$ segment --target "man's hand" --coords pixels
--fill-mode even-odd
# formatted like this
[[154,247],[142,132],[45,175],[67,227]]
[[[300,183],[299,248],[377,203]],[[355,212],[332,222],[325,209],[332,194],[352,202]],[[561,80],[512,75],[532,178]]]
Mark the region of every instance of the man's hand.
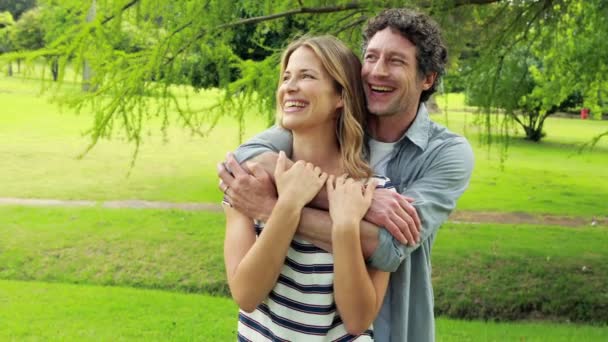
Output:
[[411,203],[413,199],[403,196],[389,189],[376,189],[374,193],[373,201],[365,217],[365,220],[381,227],[385,227],[393,236],[403,244],[415,245],[419,240],[421,225],[420,220],[415,208]]
[[229,154],[225,162],[217,165],[218,176],[221,180],[219,186],[220,190],[223,191],[232,207],[249,217],[263,221],[267,221],[277,200],[277,194],[275,186],[269,174],[260,166],[254,163],[247,163],[247,167],[250,172],[237,163],[233,155]]

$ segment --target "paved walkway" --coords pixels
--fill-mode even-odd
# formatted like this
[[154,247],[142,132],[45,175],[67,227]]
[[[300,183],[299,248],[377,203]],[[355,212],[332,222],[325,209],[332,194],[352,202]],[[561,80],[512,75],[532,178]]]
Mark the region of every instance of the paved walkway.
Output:
[[[36,199],[9,198],[0,198],[0,205],[9,205],[43,207],[92,207],[115,208],[152,209],[171,209],[193,211],[202,211],[221,212],[221,206],[216,203],[183,203],[152,201],[136,200],[99,201],[83,200]],[[457,210],[450,216],[449,221],[457,223],[497,223],[520,224],[532,224],[555,225],[573,227],[588,226],[608,226],[608,217],[601,217],[593,218],[560,216],[554,215],[533,214],[518,212],[495,212],[469,211]]]

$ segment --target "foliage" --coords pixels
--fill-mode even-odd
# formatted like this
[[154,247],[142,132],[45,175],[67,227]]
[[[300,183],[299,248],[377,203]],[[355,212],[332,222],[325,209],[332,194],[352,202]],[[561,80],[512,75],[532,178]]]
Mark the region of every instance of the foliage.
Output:
[[[544,136],[543,127],[546,118],[559,110],[574,106],[592,108],[592,112],[600,114],[603,95],[601,89],[608,87],[606,43],[601,37],[608,29],[608,4],[604,1],[592,0],[588,1],[549,1],[524,3],[520,6],[487,6],[487,12],[480,13],[484,18],[492,17],[496,22],[493,26],[479,33],[482,38],[471,57],[466,60],[468,71],[467,92],[470,104],[481,106],[485,112],[498,108],[509,114],[508,118],[524,128],[526,138],[537,142]],[[517,13],[526,29],[518,32],[501,19]],[[490,118],[487,118],[488,137],[492,131],[490,127],[499,127],[505,134],[510,123],[491,124]],[[507,27],[500,33],[500,27]]]
[[11,32],[11,40],[13,43],[16,50],[36,50],[41,49],[45,46],[44,37],[44,32],[42,24],[41,12],[37,9],[31,9],[23,14],[21,18],[16,22]]
[[[487,0],[397,1],[338,1],[331,5],[322,0],[298,1],[208,1],[204,3],[181,0],[168,3],[157,0],[140,0],[69,1],[42,0],[40,6],[47,9],[56,7],[73,17],[67,25],[59,24],[62,34],[49,40],[45,47],[27,55],[33,59],[42,56],[56,60],[60,74],[69,66],[82,75],[84,62],[95,72],[87,82],[94,91],[88,94],[72,94],[63,101],[78,112],[92,110],[95,114],[90,147],[117,131],[138,148],[143,138],[143,122],[160,116],[167,123],[173,108],[178,108],[177,121],[203,136],[209,132],[202,127],[222,115],[241,116],[243,109],[254,107],[272,123],[277,75],[276,63],[281,48],[289,41],[302,34],[330,33],[338,36],[356,50],[360,46],[361,28],[367,19],[383,8],[402,6],[419,8],[432,14],[443,26],[452,57],[446,85],[447,89],[460,89],[462,85],[458,75],[470,75],[471,83],[484,84],[496,79],[503,66],[500,61],[514,60],[516,53],[530,55],[539,61],[525,69],[526,79],[533,80],[531,92],[518,97],[521,106],[512,112],[519,112],[524,104],[540,117],[577,91],[584,95],[585,105],[597,112],[605,85],[594,70],[605,70],[605,59],[589,52],[600,41],[605,23],[606,4],[600,0],[584,1],[580,0],[510,1]],[[194,111],[188,110],[188,100],[174,96],[175,85],[189,85],[196,88],[220,87],[225,94],[217,104]],[[580,55],[586,56],[597,69],[589,70],[577,67],[575,77],[557,76]],[[496,87],[491,84],[481,96],[487,100],[497,98]],[[570,33],[584,41],[581,48],[574,49]],[[559,30],[577,22],[585,23],[575,30]],[[506,127],[487,118],[487,127]],[[19,58],[24,55],[9,55],[4,61]],[[490,103],[489,108],[500,107],[501,103]],[[490,78],[486,72],[496,72]]]
[[36,0],[0,0],[0,12],[8,11],[15,19],[19,19],[23,13],[27,11],[36,6]]
[[12,15],[8,12],[0,12],[0,54],[6,53],[12,51],[13,47],[13,44],[10,38],[10,31],[13,25],[14,25],[14,21]]
[[2,29],[8,26],[12,26],[14,24],[14,20],[12,15],[10,12],[4,11],[6,12],[0,12],[0,29]]

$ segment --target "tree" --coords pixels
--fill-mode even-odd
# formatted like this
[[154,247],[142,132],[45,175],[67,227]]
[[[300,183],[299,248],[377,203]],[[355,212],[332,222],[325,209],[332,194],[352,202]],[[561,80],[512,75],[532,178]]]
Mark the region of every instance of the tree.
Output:
[[[531,82],[533,97],[526,96],[526,101],[540,103],[539,113],[560,102],[564,97],[549,98],[550,91],[541,92],[542,87],[547,87],[545,77],[552,82],[555,73],[568,64],[563,60],[576,58],[581,52],[548,43],[563,39],[550,37],[569,21],[588,20],[583,31],[590,35],[589,43],[600,42],[603,31],[591,31],[594,24],[605,29],[606,6],[603,0],[568,0],[504,1],[496,0],[386,1],[335,1],[331,6],[322,0],[298,1],[215,1],[195,2],[184,0],[166,2],[158,0],[114,0],[97,2],[97,15],[91,23],[85,20],[91,2],[68,0],[60,2],[61,8],[75,17],[74,24],[65,28],[62,35],[34,53],[38,56],[59,57],[61,69],[69,65],[81,73],[83,61],[88,60],[95,73],[90,82],[95,90],[89,94],[74,94],[65,101],[77,110],[90,109],[95,113],[94,126],[91,130],[91,146],[118,128],[138,147],[141,142],[142,125],[148,117],[157,115],[167,119],[173,110],[177,110],[177,117],[185,126],[204,136],[221,115],[232,115],[241,120],[245,108],[256,108],[271,121],[277,77],[278,52],[288,41],[304,33],[328,33],[336,35],[356,50],[360,47],[361,28],[367,19],[383,8],[408,5],[428,11],[443,25],[454,62],[461,55],[467,58],[452,65],[466,71],[495,65],[494,72],[500,72],[500,61],[512,61],[510,54],[526,52],[537,58],[539,71],[535,74],[531,63],[525,77]],[[216,104],[194,110],[189,107],[187,100],[196,89],[217,85],[224,92]],[[147,43],[136,49],[121,48],[115,38],[124,35],[125,26],[148,34]],[[583,91],[587,96],[604,84],[595,77],[595,71],[580,69],[577,85],[586,84]],[[484,98],[495,98],[497,86],[487,88]],[[477,71],[478,81],[499,79]],[[179,92],[187,92],[188,96],[177,93],[175,85],[192,85],[191,91],[181,87]],[[595,67],[605,68],[606,59],[594,58]],[[587,104],[592,105],[594,98],[584,97]],[[489,100],[487,108],[500,107]],[[540,54],[541,49],[549,49],[552,53]],[[57,1],[39,1],[44,6]]]
[[44,41],[44,33],[41,20],[41,12],[37,9],[31,9],[22,15],[20,19],[15,24],[11,33],[12,34],[11,39],[17,51],[18,50],[40,50],[45,46]]
[[36,6],[36,0],[0,0],[0,13],[5,11],[11,13],[12,17],[16,20],[20,18],[23,13]]
[[[7,12],[0,12],[0,55],[13,51],[14,48],[11,39],[11,31],[14,21],[11,13]],[[7,75],[11,77],[13,73],[12,68],[12,63],[8,62]]]
[[[568,105],[581,105],[593,108],[594,112],[601,113],[601,90],[608,86],[606,72],[607,65],[606,42],[601,38],[604,32],[608,32],[608,23],[605,18],[608,14],[608,7],[606,2],[598,0],[565,2],[553,1],[545,1],[539,9],[520,15],[525,23],[526,30],[514,34],[507,31],[501,35],[505,38],[496,40],[501,34],[491,30],[485,44],[481,44],[476,47],[476,55],[468,60],[468,70],[467,95],[471,104],[481,106],[483,110],[490,112],[495,108],[502,110],[512,120],[523,128],[527,139],[534,141],[540,141],[544,135],[543,126],[546,118]],[[495,6],[494,10],[483,14],[496,17],[514,9]],[[487,124],[489,134],[492,127],[506,127],[506,125],[493,125]]]

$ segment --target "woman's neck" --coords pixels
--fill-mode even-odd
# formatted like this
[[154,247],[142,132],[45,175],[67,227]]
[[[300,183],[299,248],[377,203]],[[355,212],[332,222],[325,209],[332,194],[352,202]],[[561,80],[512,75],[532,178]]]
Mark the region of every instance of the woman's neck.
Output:
[[336,175],[341,175],[344,171],[341,162],[341,157],[340,150],[336,136],[335,130],[335,126],[328,125],[323,127],[314,127],[304,131],[293,131],[293,154],[292,156],[294,161],[302,160],[313,164],[319,167],[325,172]]

